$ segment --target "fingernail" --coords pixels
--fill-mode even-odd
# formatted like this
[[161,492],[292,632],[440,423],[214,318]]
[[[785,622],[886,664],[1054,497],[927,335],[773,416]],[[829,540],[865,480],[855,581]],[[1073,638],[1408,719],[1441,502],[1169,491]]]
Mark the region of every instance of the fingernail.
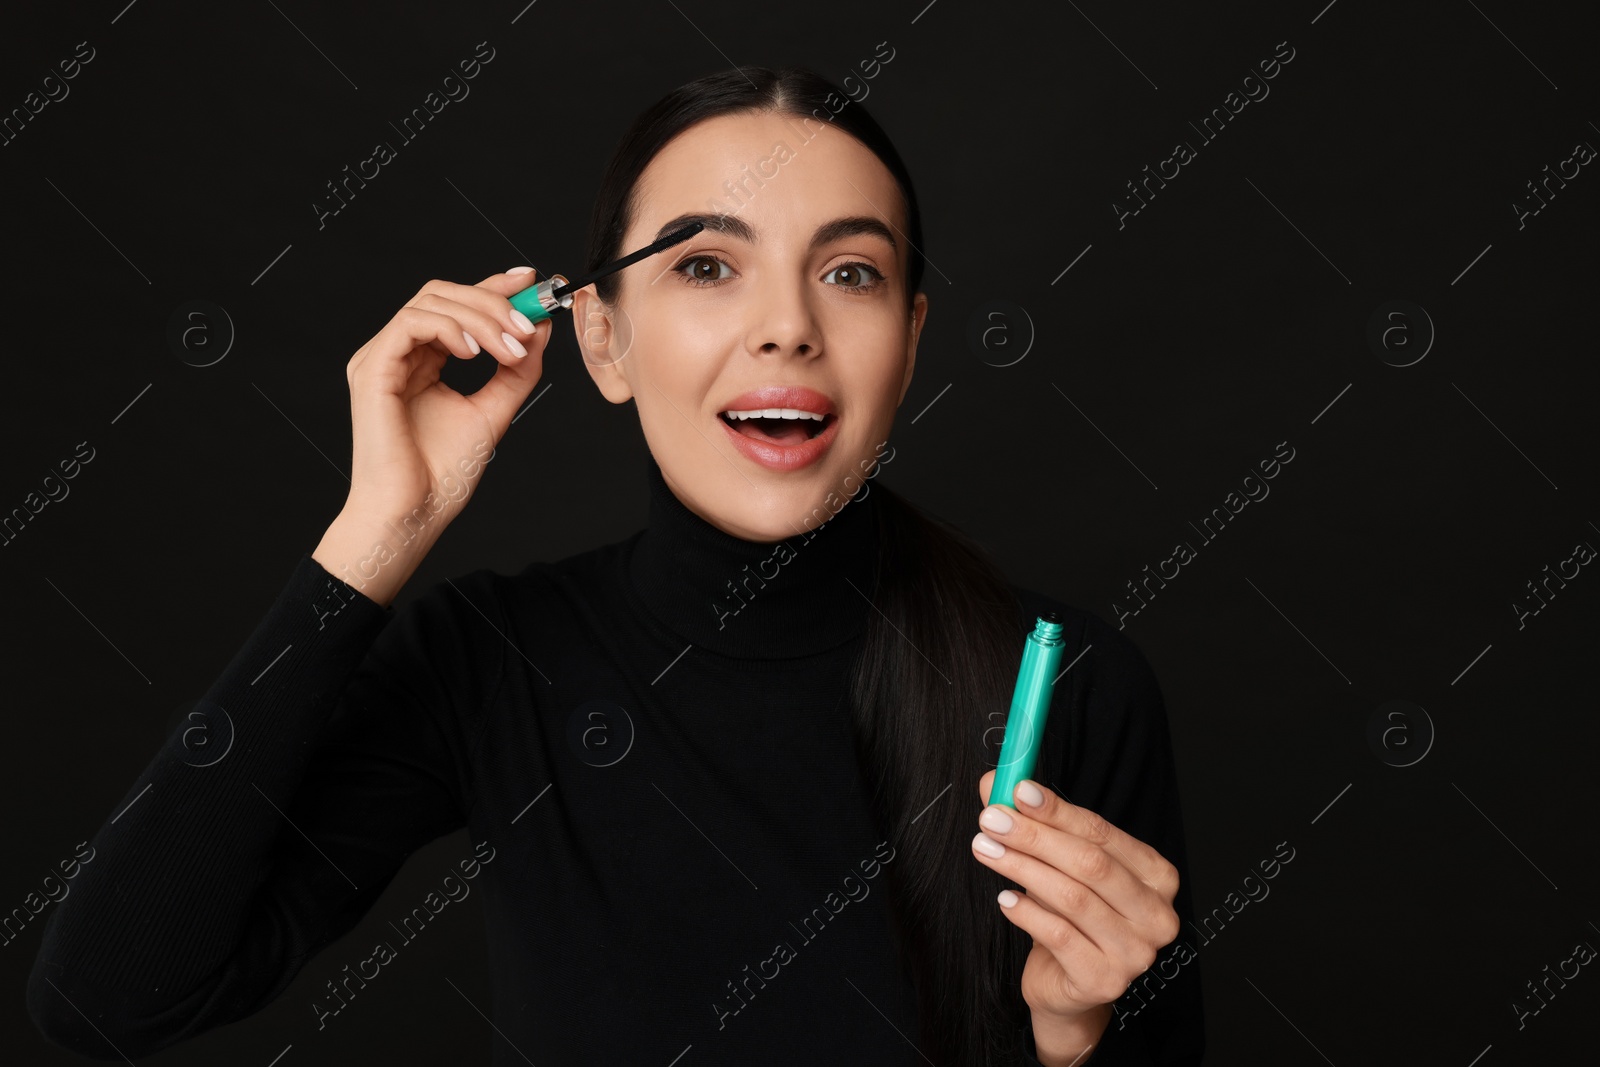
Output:
[[978,833],[973,840],[973,846],[977,851],[994,858],[998,858],[1004,855],[1005,849],[1003,845],[982,833]]
[[522,344],[514,337],[510,333],[502,332],[502,338],[507,347],[518,357],[526,357],[526,351]]
[[534,328],[532,323],[526,316],[516,309],[512,308],[509,316],[518,329],[524,332],[532,333]]
[[1013,825],[1013,819],[999,806],[989,806],[982,811],[978,820],[981,826],[998,834],[1004,834],[1010,831]]
[[527,266],[519,266],[510,269],[504,273],[512,275],[518,275],[532,272],[534,268]]
[[481,351],[481,347],[469,332],[463,331],[466,342],[474,355],[478,355]]
[[1041,790],[1031,781],[1024,780],[1017,785],[1014,790],[1014,797],[1026,804],[1033,807],[1041,807],[1044,802],[1044,796]]
[[1014,907],[1018,900],[1018,895],[1009,889],[1001,891],[997,897],[998,902],[1004,907],[1009,908]]

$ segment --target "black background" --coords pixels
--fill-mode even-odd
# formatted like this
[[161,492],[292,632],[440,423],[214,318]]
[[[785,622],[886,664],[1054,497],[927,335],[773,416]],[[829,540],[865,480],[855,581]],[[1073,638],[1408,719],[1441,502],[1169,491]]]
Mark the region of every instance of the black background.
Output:
[[[898,142],[922,197],[930,316],[883,480],[983,541],[1014,580],[1116,620],[1129,582],[1187,540],[1199,554],[1125,625],[1160,676],[1174,733],[1197,911],[1207,914],[1284,841],[1296,857],[1201,953],[1212,1063],[1565,1063],[1587,1049],[1600,981],[1588,966],[1520,1030],[1512,1003],[1583,941],[1600,946],[1592,848],[1599,578],[1586,566],[1520,627],[1513,602],[1584,542],[1597,546],[1593,241],[1600,182],[1590,164],[1518,228],[1528,182],[1599,139],[1592,18],[1569,6],[1504,3],[1080,4],[934,2],[794,7],[699,0],[398,4],[338,11],[294,0],[224,6],[113,1],[11,13],[0,111],[10,113],[86,40],[95,56],[0,153],[6,227],[8,353],[0,513],[10,513],[86,440],[95,457],[0,553],[6,594],[4,794],[8,847],[0,904],[6,914],[102,823],[187,705],[203,694],[345,500],[350,451],[345,362],[430,277],[470,282],[523,262],[546,274],[581,270],[589,203],[608,153],[633,115],[680,82],[735,63],[806,64],[839,83],[886,42],[895,51],[862,100]],[[539,401],[510,430],[476,496],[400,597],[479,566],[509,572],[625,537],[645,521],[644,444],[635,412],[598,396],[563,325],[547,351]],[[489,1001],[477,903],[456,909],[368,999],[319,1034],[307,1003],[391,903],[416,899],[469,847],[463,832],[419,852],[368,917],[267,1010],[146,1063],[486,1062],[493,1031],[472,1006]],[[312,203],[448,75],[485,40],[495,54],[471,85],[321,230]],[[71,1063],[30,1030],[21,996],[43,921],[0,950],[0,1017],[7,1062]],[[1283,42],[1295,55],[1211,144],[1190,129]],[[1285,441],[1295,453],[1211,544],[1192,529]],[[1197,157],[1121,227],[1111,205],[1182,139]],[[173,318],[197,299],[225,309],[207,318],[186,349],[167,340]],[[1393,300],[1424,308],[1399,320],[1387,349],[1367,341],[1373,314]],[[975,351],[973,322],[1004,327]],[[492,368],[453,371],[470,391]],[[993,299],[1010,303],[1006,319],[979,317]]]

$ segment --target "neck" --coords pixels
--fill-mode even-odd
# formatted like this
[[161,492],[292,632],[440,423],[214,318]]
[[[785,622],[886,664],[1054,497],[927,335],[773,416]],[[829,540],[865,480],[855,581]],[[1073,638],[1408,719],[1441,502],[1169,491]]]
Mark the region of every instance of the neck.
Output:
[[862,495],[850,498],[835,494],[825,506],[825,523],[777,542],[748,541],[724,531],[691,511],[670,489],[653,457],[647,461],[650,490],[649,525],[635,545],[628,564],[629,577],[650,615],[678,639],[713,652],[737,658],[779,659],[817,654],[859,637],[865,631],[878,554],[877,503],[869,483]]

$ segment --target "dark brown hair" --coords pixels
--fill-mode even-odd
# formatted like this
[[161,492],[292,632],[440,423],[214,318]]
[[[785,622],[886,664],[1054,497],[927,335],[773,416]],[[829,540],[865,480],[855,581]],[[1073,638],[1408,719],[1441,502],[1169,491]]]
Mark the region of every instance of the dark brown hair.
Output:
[[[889,867],[891,910],[918,996],[920,1032],[917,1047],[939,1067],[994,1067],[1021,1062],[1021,1033],[1031,1020],[1019,983],[1032,938],[1005,918],[994,898],[1010,883],[972,856],[970,842],[977,831],[978,778],[996,765],[1003,721],[989,716],[1008,707],[1022,649],[1021,607],[1003,574],[977,543],[880,484],[868,490],[880,493],[877,583],[851,682],[856,745],[864,779],[872,785],[874,818],[897,852]],[[632,220],[634,185],[651,160],[671,139],[701,120],[740,111],[775,111],[833,124],[872,150],[899,183],[906,209],[908,303],[920,286],[924,261],[919,213],[911,178],[886,134],[859,103],[849,101],[838,88],[807,68],[768,69],[746,65],[684,83],[641,114],[613,152],[594,203],[586,269],[593,270],[621,254],[620,242]],[[615,304],[619,274],[595,283],[602,301]],[[1042,757],[1036,779],[1048,771]]]

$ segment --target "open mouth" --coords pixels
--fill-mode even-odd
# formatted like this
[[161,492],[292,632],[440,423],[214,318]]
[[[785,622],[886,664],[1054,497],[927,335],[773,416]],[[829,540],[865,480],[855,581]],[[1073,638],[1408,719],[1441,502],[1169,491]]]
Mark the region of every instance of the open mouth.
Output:
[[831,413],[824,415],[821,420],[806,416],[795,418],[756,416],[742,418],[723,412],[718,416],[737,432],[754,440],[783,447],[793,447],[817,436],[836,420],[837,416]]

